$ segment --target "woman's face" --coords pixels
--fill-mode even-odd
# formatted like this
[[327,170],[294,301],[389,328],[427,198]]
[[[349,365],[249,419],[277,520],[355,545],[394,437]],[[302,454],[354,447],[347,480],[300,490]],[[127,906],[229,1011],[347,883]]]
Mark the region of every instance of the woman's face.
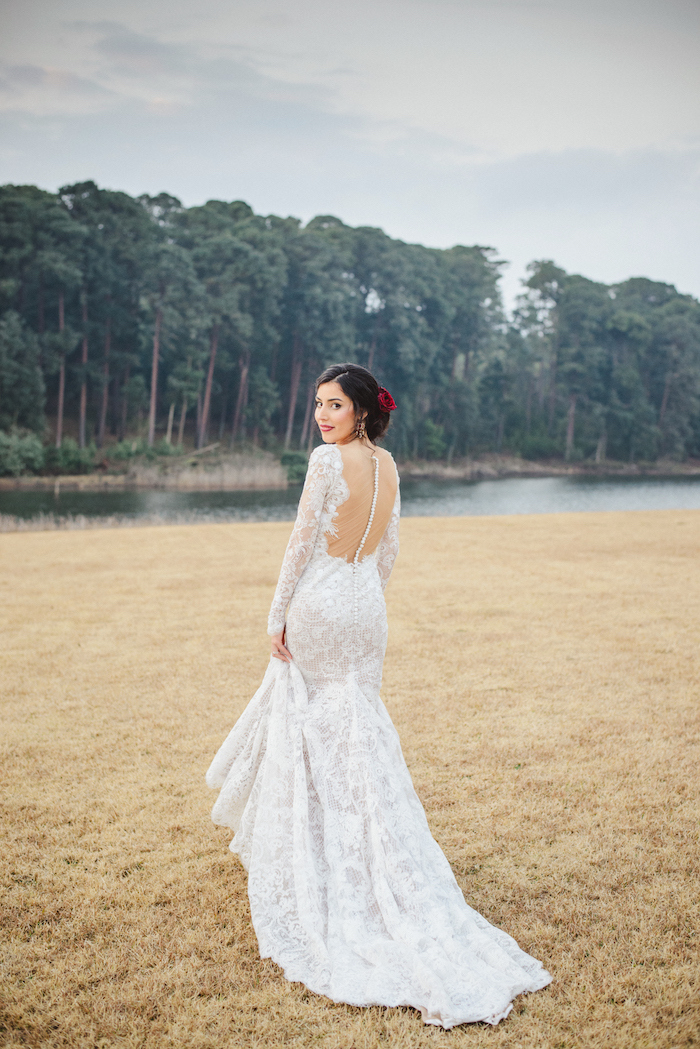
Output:
[[354,408],[352,400],[344,393],[340,385],[336,382],[328,382],[319,386],[316,397],[315,408],[315,419],[325,443],[343,444],[355,439],[356,421]]

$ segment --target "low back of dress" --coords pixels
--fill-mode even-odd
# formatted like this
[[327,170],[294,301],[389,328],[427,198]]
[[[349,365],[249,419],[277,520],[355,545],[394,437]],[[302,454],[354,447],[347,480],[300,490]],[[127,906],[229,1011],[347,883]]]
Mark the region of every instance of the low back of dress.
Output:
[[349,490],[349,496],[338,508],[334,523],[335,535],[327,535],[327,548],[330,555],[352,562],[364,535],[369,520],[374,493],[375,459],[378,464],[378,492],[373,521],[362,550],[362,559],[375,551],[389,523],[394,505],[398,483],[396,469],[391,455],[382,449],[371,450],[365,446],[346,447],[337,445],[343,459],[343,478]]

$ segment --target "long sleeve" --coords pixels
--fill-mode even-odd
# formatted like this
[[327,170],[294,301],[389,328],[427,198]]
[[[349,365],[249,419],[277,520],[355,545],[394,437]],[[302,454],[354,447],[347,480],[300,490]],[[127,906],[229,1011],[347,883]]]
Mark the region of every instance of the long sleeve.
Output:
[[272,636],[281,632],[284,628],[287,608],[297,583],[312,554],[320,526],[325,497],[332,481],[331,466],[327,452],[329,446],[321,446],[312,453],[293,529],[285,553],[268,619],[268,634]]
[[401,503],[400,496],[400,487],[397,487],[396,495],[390,520],[377,548],[376,559],[377,567],[383,591],[386,588],[399,550],[399,524]]

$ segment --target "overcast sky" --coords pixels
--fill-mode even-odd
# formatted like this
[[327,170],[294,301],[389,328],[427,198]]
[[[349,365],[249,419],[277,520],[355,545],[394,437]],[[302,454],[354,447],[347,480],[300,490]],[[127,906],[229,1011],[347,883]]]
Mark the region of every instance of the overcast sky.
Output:
[[459,243],[494,246],[509,263],[504,288],[511,301],[529,260],[551,257],[566,269],[608,282],[644,274],[700,296],[700,0],[279,0],[0,0],[0,182],[34,183],[49,189],[84,178],[132,193],[170,191],[189,205],[213,198],[247,200],[257,212],[309,217],[331,213],[352,225],[380,226],[393,236],[442,248]]

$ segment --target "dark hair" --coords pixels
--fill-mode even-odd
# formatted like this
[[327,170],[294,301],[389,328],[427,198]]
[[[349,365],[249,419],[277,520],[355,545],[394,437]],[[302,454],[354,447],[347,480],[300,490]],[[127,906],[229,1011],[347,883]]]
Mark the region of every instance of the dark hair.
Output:
[[379,385],[376,379],[368,369],[353,363],[333,365],[325,369],[316,381],[316,391],[320,385],[331,382],[337,382],[346,396],[352,400],[358,421],[364,415],[367,438],[373,443],[383,437],[388,428],[391,416],[389,411],[382,410],[379,400]]

